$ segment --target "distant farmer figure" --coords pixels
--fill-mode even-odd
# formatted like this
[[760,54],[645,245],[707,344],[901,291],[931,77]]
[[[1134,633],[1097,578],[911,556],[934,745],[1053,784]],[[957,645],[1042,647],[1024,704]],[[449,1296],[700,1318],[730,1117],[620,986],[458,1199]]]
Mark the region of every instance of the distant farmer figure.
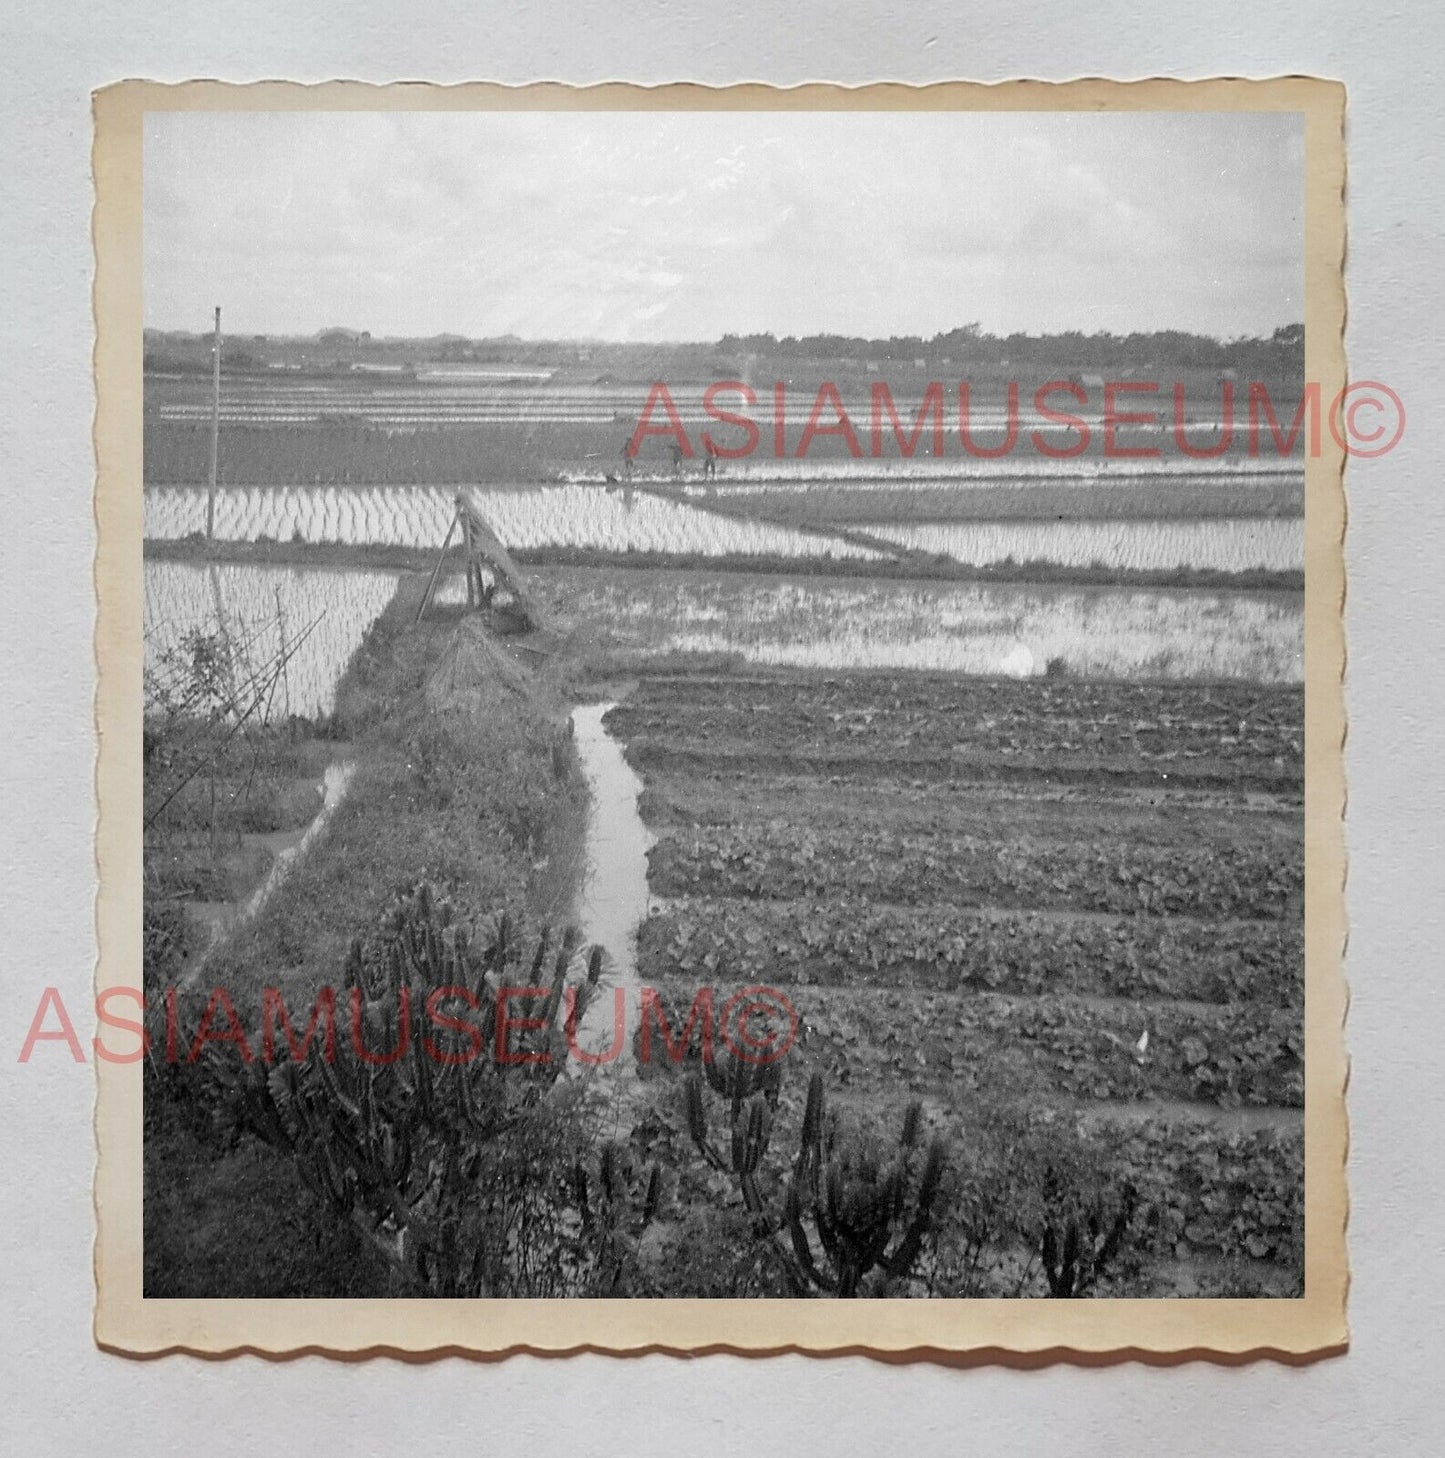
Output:
[[716,479],[717,470],[718,452],[715,443],[709,435],[705,442],[704,478]]
[[675,478],[681,476],[681,467],[683,456],[682,450],[680,445],[674,442],[672,449],[673,474]]
[[624,480],[630,481],[632,477],[634,461],[634,449],[630,439],[622,446],[622,468]]

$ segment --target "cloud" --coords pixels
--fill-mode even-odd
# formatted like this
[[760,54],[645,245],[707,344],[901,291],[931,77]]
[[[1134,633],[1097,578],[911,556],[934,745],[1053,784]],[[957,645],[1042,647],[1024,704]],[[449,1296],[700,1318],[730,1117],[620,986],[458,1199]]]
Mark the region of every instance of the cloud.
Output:
[[174,113],[146,120],[146,314],[153,325],[201,328],[214,301],[241,332],[308,332],[334,322],[385,332],[709,338],[730,330],[927,334],[976,318],[993,330],[1184,328],[1216,333],[1266,332],[1302,312],[1302,173],[1299,118],[1279,114],[501,113]]

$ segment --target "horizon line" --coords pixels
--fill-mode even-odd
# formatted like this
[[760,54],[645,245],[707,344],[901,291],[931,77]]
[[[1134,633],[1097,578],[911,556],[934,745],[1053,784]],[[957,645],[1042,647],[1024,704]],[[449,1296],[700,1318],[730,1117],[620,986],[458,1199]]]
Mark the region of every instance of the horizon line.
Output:
[[[412,334],[381,334],[347,325],[330,325],[307,332],[222,328],[222,337],[309,342],[337,332],[373,343],[426,343],[442,340],[471,344],[502,343],[618,347],[719,347],[725,338],[745,339],[772,332],[766,330],[730,331],[713,338],[620,339],[591,336],[492,334],[466,334],[450,330]],[[1269,342],[1280,329],[1305,328],[1304,320],[1293,318],[1263,333],[1225,336],[1172,326],[1124,331],[1105,329],[1085,330],[1074,326],[1045,331],[1013,330],[1003,334],[981,329],[978,340],[1005,340],[1014,337],[1044,339],[1075,335],[1085,338],[1109,337],[1123,339],[1174,334],[1227,346],[1244,342]],[[888,336],[849,334],[822,329],[813,333],[773,335],[775,342],[829,339],[885,344],[898,340],[916,340],[926,344],[952,331],[941,330],[931,336],[909,334]],[[197,339],[211,338],[212,328],[195,329],[143,323],[143,333],[181,335]]]

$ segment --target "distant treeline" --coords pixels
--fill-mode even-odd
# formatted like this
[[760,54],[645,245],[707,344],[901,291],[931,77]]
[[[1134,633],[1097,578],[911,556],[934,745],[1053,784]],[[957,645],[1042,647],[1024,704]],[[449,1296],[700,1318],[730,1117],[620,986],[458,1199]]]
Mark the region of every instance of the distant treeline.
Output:
[[[1079,332],[991,335],[972,323],[927,337],[908,335],[874,338],[828,334],[778,337],[770,333],[726,334],[717,342],[665,343],[499,339],[468,340],[455,335],[426,340],[388,339],[334,329],[306,339],[283,336],[227,335],[223,341],[223,368],[232,373],[268,371],[284,365],[308,374],[352,373],[368,362],[409,369],[440,364],[506,365],[590,374],[610,371],[659,378],[682,371],[727,378],[748,359],[825,362],[856,366],[925,362],[931,366],[1007,368],[1020,374],[1066,370],[1139,373],[1151,369],[1237,370],[1243,378],[1301,379],[1304,365],[1304,325],[1291,323],[1267,337],[1229,340],[1174,330],[1124,334]],[[147,331],[145,365],[150,372],[199,373],[211,369],[211,336]]]
[[1252,378],[1302,376],[1304,364],[1304,325],[1280,326],[1270,337],[1227,340],[1173,330],[1129,334],[1066,332],[1051,334],[989,334],[974,323],[929,337],[904,336],[876,339],[828,334],[776,337],[772,334],[724,335],[716,347],[724,354],[866,362],[951,359],[954,363],[1108,370],[1166,366],[1209,369],[1232,368]]

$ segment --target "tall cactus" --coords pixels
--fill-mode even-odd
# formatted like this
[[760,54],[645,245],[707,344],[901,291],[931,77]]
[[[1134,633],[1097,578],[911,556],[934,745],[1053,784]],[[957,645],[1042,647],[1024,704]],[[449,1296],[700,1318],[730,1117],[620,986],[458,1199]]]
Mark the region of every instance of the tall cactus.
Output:
[[761,1065],[730,1054],[725,1060],[709,1059],[703,1062],[707,1083],[726,1100],[729,1136],[722,1152],[710,1141],[702,1078],[693,1072],[685,1083],[685,1102],[688,1131],[695,1145],[714,1169],[736,1176],[748,1210],[758,1219],[765,1213],[756,1175],[770,1139],[781,1081],[775,1065]]
[[771,1138],[781,1078],[780,1064],[761,1065],[734,1057],[704,1064],[709,1085],[726,1100],[730,1136],[725,1153],[710,1141],[703,1080],[693,1073],[685,1085],[687,1126],[692,1140],[712,1168],[735,1176],[758,1235],[772,1245],[797,1293],[854,1297],[875,1270],[879,1285],[905,1277],[920,1255],[942,1179],[946,1152],[938,1136],[921,1149],[922,1105],[909,1106],[897,1145],[889,1151],[864,1136],[843,1137],[827,1119],[823,1079],[817,1072],[810,1079],[796,1154],[778,1212],[769,1209],[758,1175]]
[[1054,1162],[1046,1162],[1042,1179],[1043,1217],[1038,1249],[1050,1297],[1064,1299],[1087,1297],[1119,1255],[1139,1203],[1135,1186],[1126,1180],[1115,1188],[1085,1188],[1077,1178]]
[[644,1181],[635,1180],[626,1148],[610,1142],[600,1148],[593,1173],[588,1164],[579,1160],[574,1167],[574,1189],[584,1239],[591,1243],[599,1270],[599,1287],[605,1295],[630,1287],[635,1290],[642,1282],[640,1251],[642,1238],[659,1211],[662,1193],[661,1167],[653,1162]]
[[[785,1197],[785,1217],[795,1261],[812,1286],[842,1297],[855,1297],[866,1277],[877,1268],[885,1282],[905,1277],[920,1255],[947,1158],[943,1140],[937,1136],[921,1151],[922,1105],[910,1104],[897,1145],[891,1151],[862,1136],[844,1138],[826,1123],[822,1075],[815,1073],[810,1082],[799,1151]],[[806,1225],[811,1223],[825,1260],[819,1261]]]
[[[539,1116],[566,1065],[564,1017],[580,1018],[600,981],[601,951],[594,948],[583,973],[575,967],[578,937],[570,928],[558,941],[544,928],[528,960],[512,919],[504,915],[491,927],[467,925],[423,882],[389,909],[374,938],[353,941],[344,964],[338,1022],[349,1022],[354,997],[364,1045],[374,1051],[385,1045],[395,1057],[327,1059],[317,1043],[304,1063],[245,1067],[225,1073],[238,1114],[256,1135],[291,1154],[307,1181],[336,1212],[362,1229],[401,1273],[408,1289],[442,1296],[486,1295],[486,1194],[478,1188],[493,1153],[519,1140],[541,1159],[540,1141],[553,1138],[556,1120]],[[425,1020],[427,998],[446,989],[477,1004],[468,1014],[475,1034],[438,1029]],[[498,993],[513,986],[536,989],[509,1006],[509,1058],[497,1057]],[[413,1025],[404,1041],[397,1026],[405,1007]]]

